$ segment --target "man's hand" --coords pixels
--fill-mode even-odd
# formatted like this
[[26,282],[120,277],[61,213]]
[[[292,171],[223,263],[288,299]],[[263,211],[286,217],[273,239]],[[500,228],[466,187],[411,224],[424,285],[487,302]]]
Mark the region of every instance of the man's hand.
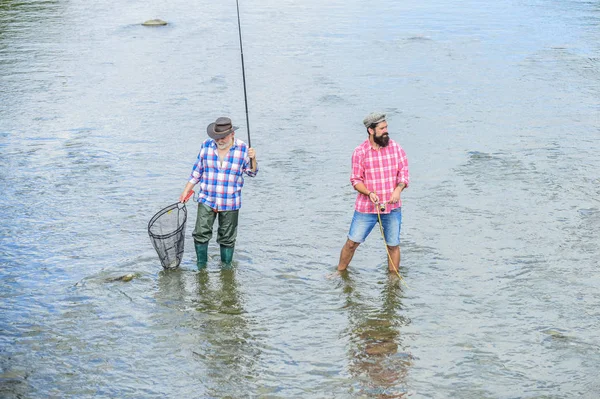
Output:
[[182,203],[186,203],[193,194],[193,191],[188,190],[184,190],[184,192],[182,192],[179,198],[179,202]]
[[379,203],[379,199],[378,195],[374,192],[371,192],[368,196],[371,201],[372,202],[376,204]]
[[400,198],[403,187],[399,186],[393,191],[393,192],[388,202],[390,204],[395,204],[399,202],[400,200]]

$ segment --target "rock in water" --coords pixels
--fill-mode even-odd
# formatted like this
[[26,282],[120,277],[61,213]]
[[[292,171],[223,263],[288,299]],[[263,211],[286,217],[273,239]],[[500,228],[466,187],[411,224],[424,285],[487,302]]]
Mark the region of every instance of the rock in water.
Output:
[[136,277],[135,274],[131,273],[124,275],[118,277],[106,279],[107,282],[112,282],[121,281],[128,282],[135,278]]
[[128,282],[132,280],[135,276],[134,274],[129,274],[122,276],[120,279],[121,281]]
[[143,26],[162,26],[167,25],[167,22],[160,19],[151,19],[153,20],[149,20],[142,23]]

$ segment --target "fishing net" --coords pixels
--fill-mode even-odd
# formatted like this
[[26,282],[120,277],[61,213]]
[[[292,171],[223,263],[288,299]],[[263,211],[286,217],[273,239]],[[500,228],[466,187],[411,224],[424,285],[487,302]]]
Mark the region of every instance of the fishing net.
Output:
[[187,210],[184,203],[175,203],[161,210],[153,216],[148,225],[148,232],[154,247],[160,259],[162,266],[166,269],[172,269],[178,267],[183,257],[185,237],[185,228],[187,216]]

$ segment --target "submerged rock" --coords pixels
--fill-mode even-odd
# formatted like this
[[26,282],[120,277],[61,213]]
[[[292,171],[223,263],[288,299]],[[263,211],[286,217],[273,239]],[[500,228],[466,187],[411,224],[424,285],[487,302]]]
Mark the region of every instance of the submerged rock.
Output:
[[151,19],[153,20],[148,20],[142,23],[143,26],[162,26],[167,25],[167,22],[160,19]]
[[113,278],[108,279],[105,281],[109,282],[113,282],[118,281],[128,282],[135,278],[135,274],[131,273],[125,275]]

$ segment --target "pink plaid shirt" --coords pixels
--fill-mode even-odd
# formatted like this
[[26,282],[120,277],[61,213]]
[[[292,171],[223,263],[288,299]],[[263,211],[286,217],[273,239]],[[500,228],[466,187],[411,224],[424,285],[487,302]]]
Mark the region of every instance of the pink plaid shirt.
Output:
[[[394,190],[399,184],[403,183],[408,187],[409,179],[408,162],[405,152],[399,144],[390,139],[388,146],[377,150],[373,149],[368,139],[354,150],[352,157],[352,174],[350,180],[353,186],[359,183],[363,183],[369,191],[375,192],[379,197],[380,202],[387,202],[390,198]],[[362,213],[377,213],[376,207],[369,199],[367,195],[358,193],[355,205],[355,210]],[[386,210],[381,213],[388,213],[392,210],[401,207],[401,201],[395,204],[386,204]]]

